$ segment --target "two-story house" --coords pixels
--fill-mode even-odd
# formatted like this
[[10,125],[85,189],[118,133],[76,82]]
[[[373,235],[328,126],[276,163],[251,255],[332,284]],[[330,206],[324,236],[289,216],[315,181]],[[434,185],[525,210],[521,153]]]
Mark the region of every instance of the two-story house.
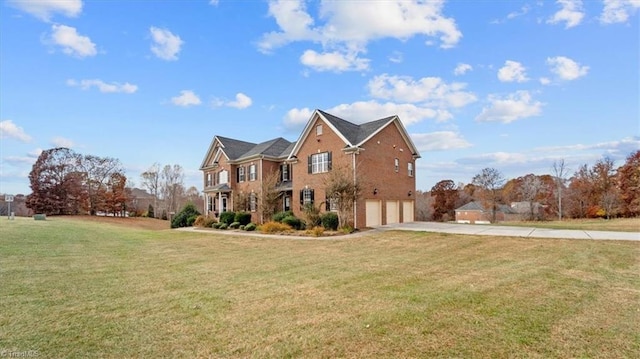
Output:
[[310,203],[324,211],[332,210],[329,199],[332,195],[325,193],[327,177],[331,171],[346,171],[361,188],[360,198],[353,207],[353,227],[360,228],[402,222],[414,221],[415,205],[415,179],[416,161],[420,155],[399,118],[392,116],[358,125],[319,110],[315,110],[297,141],[292,143],[282,137],[258,144],[215,136],[200,167],[204,175],[205,213],[217,215],[221,212],[231,210],[247,210],[252,212],[252,220],[258,223],[262,220],[259,203],[266,178],[276,173],[278,179],[276,187],[280,194],[279,210],[291,210],[297,217],[304,218],[303,207]]

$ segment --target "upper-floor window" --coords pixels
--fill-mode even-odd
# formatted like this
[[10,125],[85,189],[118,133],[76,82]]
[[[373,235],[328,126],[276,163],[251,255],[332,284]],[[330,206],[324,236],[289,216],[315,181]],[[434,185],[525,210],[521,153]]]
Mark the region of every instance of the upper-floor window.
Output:
[[281,180],[282,182],[289,181],[290,179],[290,172],[289,165],[287,164],[283,164],[280,166],[281,170]]
[[211,173],[207,173],[206,186],[209,187],[213,185],[212,179],[212,175]]
[[318,136],[323,134],[323,128],[322,124],[318,124],[316,127],[316,135]]
[[394,159],[395,172],[399,172],[399,159],[397,158]]
[[249,167],[249,180],[251,181],[255,181],[257,177],[256,169],[256,165],[255,164],[251,164]]
[[245,167],[243,166],[241,166],[237,168],[237,181],[240,182],[244,182],[245,180]]
[[409,177],[413,177],[414,174],[413,163],[409,162],[408,165],[408,175]]
[[319,153],[309,156],[308,161],[308,173],[322,173],[327,172],[331,170],[331,165],[332,159],[331,152],[322,152],[324,153]]
[[218,173],[218,182],[219,184],[223,184],[228,183],[228,172],[227,170],[223,170]]

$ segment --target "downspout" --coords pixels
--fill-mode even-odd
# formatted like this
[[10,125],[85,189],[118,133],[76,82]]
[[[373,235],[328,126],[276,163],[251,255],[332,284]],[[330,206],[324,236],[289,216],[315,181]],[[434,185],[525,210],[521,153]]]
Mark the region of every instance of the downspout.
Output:
[[[356,170],[356,152],[352,152],[352,161],[353,177],[354,185],[358,184],[357,183]],[[354,200],[353,208],[354,208],[353,212],[354,218],[354,229],[358,228],[357,223],[357,200]]]

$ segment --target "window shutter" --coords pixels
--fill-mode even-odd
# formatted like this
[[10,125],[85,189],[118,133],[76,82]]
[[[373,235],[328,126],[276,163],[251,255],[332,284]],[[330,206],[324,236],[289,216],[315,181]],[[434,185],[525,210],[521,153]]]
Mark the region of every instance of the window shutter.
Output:
[[332,168],[332,152],[328,152],[327,159],[328,157],[328,170],[330,171]]
[[311,202],[313,205],[314,201],[314,190],[310,190],[311,192]]
[[240,167],[237,167],[236,170],[236,182],[240,182]]
[[312,172],[312,157],[310,154],[308,157],[308,173],[311,174]]
[[300,204],[303,205],[304,205],[304,190],[300,190]]
[[330,198],[328,197],[326,197],[325,202],[325,209],[326,211],[330,211],[331,208],[330,203]]

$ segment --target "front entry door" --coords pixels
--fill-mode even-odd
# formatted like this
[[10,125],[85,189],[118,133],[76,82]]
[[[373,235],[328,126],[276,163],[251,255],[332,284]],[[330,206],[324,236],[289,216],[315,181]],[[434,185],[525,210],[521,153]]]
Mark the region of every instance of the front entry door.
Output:
[[223,198],[222,196],[221,212],[226,212],[227,210],[227,198],[225,195]]

